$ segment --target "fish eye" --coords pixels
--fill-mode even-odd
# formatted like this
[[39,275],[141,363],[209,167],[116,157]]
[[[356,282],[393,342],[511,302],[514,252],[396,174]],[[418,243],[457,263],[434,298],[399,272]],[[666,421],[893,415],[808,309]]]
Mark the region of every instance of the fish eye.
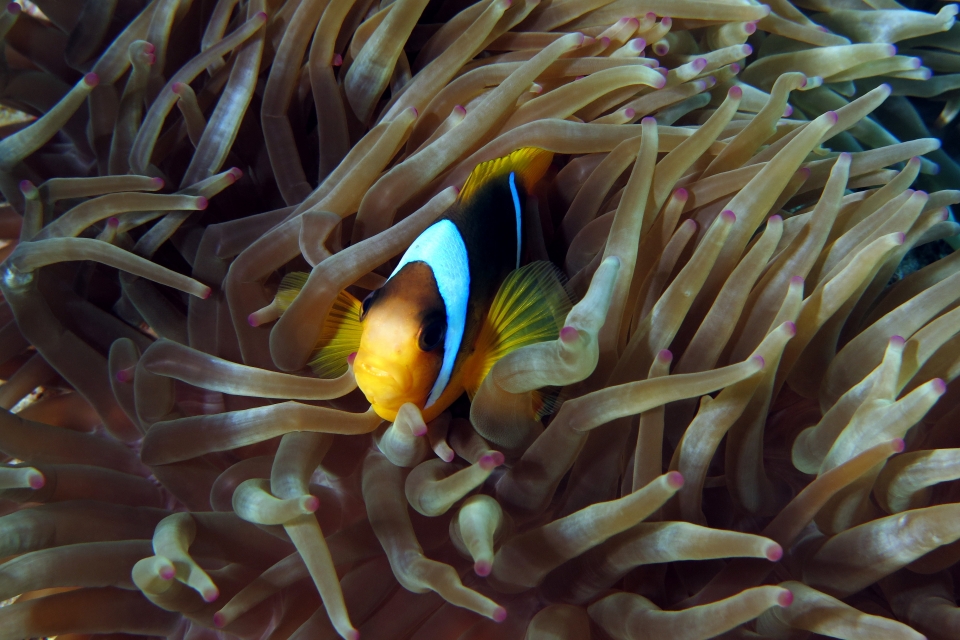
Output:
[[419,337],[419,348],[423,351],[431,351],[440,345],[445,335],[446,323],[444,319],[434,318],[426,322],[421,329]]

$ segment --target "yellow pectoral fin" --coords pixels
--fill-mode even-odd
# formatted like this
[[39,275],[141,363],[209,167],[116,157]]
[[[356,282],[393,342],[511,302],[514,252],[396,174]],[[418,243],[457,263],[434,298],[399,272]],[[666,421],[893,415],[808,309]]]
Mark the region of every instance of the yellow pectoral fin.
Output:
[[361,302],[346,291],[341,291],[326,318],[312,358],[309,364],[317,376],[323,378],[336,378],[347,372],[347,357],[358,350],[362,333],[362,326],[360,318]]
[[[341,291],[326,318],[313,354],[309,364],[317,376],[323,378],[336,378],[347,372],[347,357],[358,350],[362,333],[362,327],[360,319],[361,302],[346,291]],[[281,311],[285,311],[293,302],[307,281],[309,274],[305,272],[292,272],[285,275],[280,284],[275,300]]]
[[293,302],[307,281],[309,274],[305,272],[290,272],[283,277],[276,295],[275,300],[281,311],[286,311]]
[[525,190],[529,193],[537,181],[543,177],[552,162],[553,153],[540,148],[526,147],[517,150],[506,156],[485,162],[480,164],[472,171],[459,195],[459,200],[466,203],[480,187],[492,180],[509,175],[512,171],[521,182]]
[[[509,353],[524,346],[556,339],[566,316],[572,305],[572,297],[564,285],[562,274],[551,262],[540,261],[532,263],[513,271],[501,286],[480,331],[474,352],[465,367],[464,376],[464,386],[472,399],[483,380],[497,361]],[[539,393],[535,411],[539,414],[545,410],[548,414],[554,405],[551,399],[557,394]]]

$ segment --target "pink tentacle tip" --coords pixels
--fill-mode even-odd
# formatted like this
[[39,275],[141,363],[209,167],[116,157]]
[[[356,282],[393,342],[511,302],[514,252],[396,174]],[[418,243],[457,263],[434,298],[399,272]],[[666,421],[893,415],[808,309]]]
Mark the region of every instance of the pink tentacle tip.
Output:
[[210,589],[203,592],[202,596],[205,602],[211,603],[216,601],[219,597],[219,590],[215,588],[214,589]]
[[785,323],[787,332],[791,337],[796,335],[797,329],[795,322],[791,321],[786,321]]
[[419,114],[419,112],[417,108],[415,107],[410,107],[410,109],[412,113],[414,118],[417,118]]
[[606,36],[602,36],[600,40],[601,45],[605,48],[609,46],[611,42],[610,38]]
[[163,178],[159,177],[153,177],[152,179],[151,177],[151,182],[155,185],[157,189],[161,189],[165,186],[165,182]]
[[729,66],[733,74],[737,74],[741,71],[741,67],[739,63],[733,63]]
[[481,577],[485,577],[489,575],[492,569],[492,565],[489,561],[485,561],[481,560],[474,563],[474,570],[477,575]]
[[651,116],[647,116],[642,119],[641,121],[641,125],[656,126],[657,123],[655,118]]
[[257,19],[262,21],[266,21],[268,18],[268,14],[264,11],[259,11],[254,17],[254,19]]
[[[160,578],[167,581],[174,579],[175,575],[175,571],[174,567],[170,566],[169,567],[165,567],[160,570],[159,575]],[[223,618],[222,614],[215,614],[221,616],[221,620]]]
[[756,31],[757,27],[756,22],[747,22],[744,26],[744,30],[747,35],[752,35]]
[[171,91],[176,94],[181,94],[184,90],[185,84],[181,82],[175,82],[171,87]]
[[799,285],[803,285],[805,281],[803,277],[801,276],[793,276],[790,281],[791,283]]
[[751,55],[753,53],[753,49],[751,45],[745,43],[742,47],[742,52],[747,56]]
[[224,614],[220,612],[216,612],[213,616],[213,623],[216,628],[222,628],[226,622]]
[[852,154],[848,152],[841,152],[838,157],[838,159],[847,162],[851,161],[852,157]]
[[453,110],[455,112],[459,114],[460,115],[464,115],[466,114],[466,110],[464,106],[460,105],[456,105]]
[[824,115],[826,115],[828,120],[832,124],[836,124],[838,120],[838,116],[836,112],[834,111],[829,111]]
[[675,489],[681,489],[684,485],[684,477],[680,472],[672,471],[666,474],[666,481],[669,487]]
[[122,369],[118,370],[115,376],[117,380],[121,383],[127,383],[132,381],[133,377],[132,368],[127,369]]
[[503,454],[500,452],[494,451],[482,455],[478,461],[479,466],[484,470],[491,470],[503,464],[505,459]]
[[315,496],[309,496],[304,502],[304,507],[308,512],[312,513],[318,510],[320,505],[320,500]]
[[668,363],[672,362],[673,358],[673,354],[669,349],[664,349],[659,351],[657,355],[657,359],[663,363]]
[[360,634],[358,630],[354,629],[349,629],[345,634],[345,640],[360,640]]
[[934,391],[937,395],[941,395],[946,392],[947,385],[943,379],[939,378],[935,378],[935,379],[931,381]]
[[773,562],[779,561],[783,556],[783,551],[782,547],[778,544],[773,544],[767,548],[765,554],[768,559]]
[[736,216],[731,210],[725,210],[721,212],[720,216],[725,222],[732,223],[736,222]]
[[422,437],[426,436],[428,432],[428,427],[423,423],[411,426],[411,433],[416,437]]
[[154,53],[156,49],[155,45],[153,43],[147,42],[143,45],[143,51],[146,53]]
[[632,108],[627,108],[625,109],[624,110],[624,117],[628,119],[630,119],[634,117],[636,113],[634,109]]
[[504,8],[509,8],[511,5],[512,7],[512,0],[503,0],[503,4]]
[[342,66],[343,62],[343,58],[342,58],[341,54],[337,53],[339,54],[335,54],[332,62],[332,66],[337,67]]
[[689,197],[689,192],[684,188],[679,188],[674,191],[674,198],[680,201],[686,201]]
[[492,619],[497,622],[503,622],[507,617],[507,612],[505,608],[501,607],[497,607],[493,612]]
[[31,488],[35,490],[39,490],[45,486],[45,478],[41,473],[31,474],[28,481]]
[[252,327],[256,327],[261,326],[256,316],[255,312],[248,315],[247,320],[248,324]]
[[204,300],[209,299],[212,294],[212,289],[209,287],[205,287],[200,296],[199,297]]
[[667,45],[663,43],[657,43],[653,44],[653,50],[656,56],[663,56],[665,55],[670,51]]
[[208,198],[201,196],[197,198],[196,204],[197,210],[205,210],[209,203]]
[[897,47],[893,44],[889,44],[887,47],[888,55],[893,56],[897,54]]
[[22,8],[17,2],[12,2],[7,5],[6,10],[10,13],[16,15],[21,12]]
[[782,607],[789,607],[793,603],[794,599],[794,594],[788,590],[784,590],[777,598],[778,604]]
[[905,449],[905,442],[902,438],[898,438],[891,441],[891,446],[895,453],[902,453]]
[[691,63],[693,68],[697,71],[702,71],[707,65],[709,61],[705,58],[697,58]]
[[782,218],[779,214],[775,214],[769,218],[767,222],[768,224],[772,223],[776,224],[782,222]]
[[577,46],[582,46],[589,43],[595,40],[591,37],[588,42],[587,36],[582,33],[578,32],[574,35],[578,36],[577,41]]
[[889,340],[889,345],[897,347],[901,347],[904,345],[905,341],[904,337],[897,335],[893,335]]
[[347,362],[349,366],[353,366],[358,353],[354,352],[347,356]]
[[666,26],[672,26],[672,18],[668,16],[664,16],[661,21],[661,25],[662,24]]
[[905,235],[903,232],[899,232],[896,234],[895,242],[897,245],[901,245],[904,243],[905,239]]
[[561,341],[565,343],[571,343],[575,341],[579,338],[579,333],[577,329],[572,326],[565,326],[561,329],[559,337]]
[[743,92],[742,88],[738,86],[732,86],[728,91],[728,96],[732,98],[737,99],[742,98]]
[[783,117],[787,118],[791,116],[794,112],[794,108],[790,105],[789,104],[785,106]]
[[112,217],[107,220],[107,225],[108,227],[117,228],[119,227],[120,223],[119,219],[115,217]]
[[95,87],[99,84],[100,80],[98,74],[90,72],[86,74],[83,79],[84,83],[89,87]]
[[756,355],[751,358],[751,359],[756,361],[759,363],[761,370],[765,365],[765,359],[760,355]]

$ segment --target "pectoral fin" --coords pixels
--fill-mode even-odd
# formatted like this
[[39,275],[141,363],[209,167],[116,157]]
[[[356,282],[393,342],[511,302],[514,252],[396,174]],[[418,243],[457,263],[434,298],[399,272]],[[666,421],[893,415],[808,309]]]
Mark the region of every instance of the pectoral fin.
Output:
[[[562,275],[552,263],[542,261],[529,264],[511,273],[503,283],[480,330],[474,353],[465,365],[464,386],[472,398],[495,363],[509,353],[524,346],[556,339],[572,304],[572,296],[565,287]],[[557,405],[558,389],[544,389],[535,393],[533,411],[539,416],[549,414]]]
[[[358,350],[362,333],[362,327],[360,319],[361,302],[345,290],[340,292],[325,320],[314,352],[308,364],[319,378],[337,378],[347,371],[347,357]],[[302,272],[293,272],[285,275],[280,285],[276,298],[277,303],[284,312],[292,303],[306,282],[309,274]]]

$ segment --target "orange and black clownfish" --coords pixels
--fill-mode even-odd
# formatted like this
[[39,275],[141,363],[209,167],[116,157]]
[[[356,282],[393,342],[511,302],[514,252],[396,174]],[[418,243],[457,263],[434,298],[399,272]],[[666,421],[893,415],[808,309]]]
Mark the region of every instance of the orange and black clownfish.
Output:
[[[440,414],[466,390],[471,399],[492,366],[501,357],[522,346],[556,338],[572,302],[557,268],[549,262],[534,262],[520,266],[525,247],[524,214],[528,194],[549,168],[553,153],[534,148],[522,148],[505,157],[479,164],[470,175],[453,206],[411,244],[386,282],[361,302],[343,290],[324,324],[311,365],[319,377],[336,377],[347,371],[346,357],[355,351],[354,370],[357,384],[379,416],[393,422],[401,405],[409,402],[419,407],[426,422]],[[276,297],[280,307],[286,309],[305,282],[307,273],[287,274]],[[551,411],[551,393],[535,396],[530,412],[540,418]]]

